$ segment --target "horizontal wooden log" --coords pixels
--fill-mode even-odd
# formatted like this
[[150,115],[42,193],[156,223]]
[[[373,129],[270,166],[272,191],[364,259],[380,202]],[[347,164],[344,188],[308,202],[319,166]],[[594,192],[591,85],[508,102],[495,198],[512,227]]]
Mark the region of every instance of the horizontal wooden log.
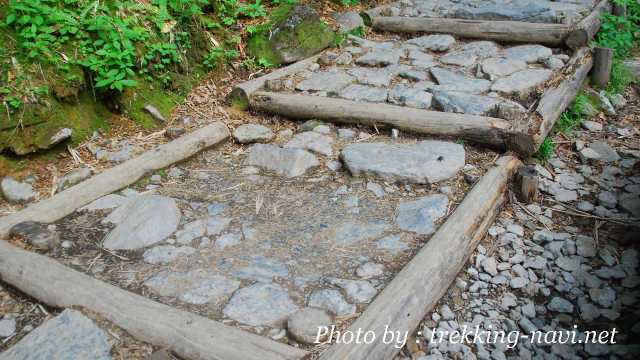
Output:
[[236,86],[229,95],[232,104],[238,108],[244,110],[249,107],[249,99],[252,93],[264,88],[266,82],[270,80],[274,80],[289,76],[304,70],[313,63],[317,62],[320,55],[315,55],[308,58],[278,69],[257,78],[242,83]]
[[577,49],[588,45],[589,41],[594,38],[600,27],[602,14],[609,12],[611,12],[611,3],[607,0],[603,0],[595,6],[591,13],[577,24],[570,32],[566,38],[565,44],[572,49]]
[[52,307],[61,308],[82,307],[98,314],[125,330],[138,339],[153,345],[169,349],[182,358],[194,360],[265,360],[300,359],[307,355],[305,351],[253,334],[234,328],[200,316],[159,303],[103,282],[67,267],[47,257],[20,249],[4,241],[0,241],[0,278],[26,294]]
[[296,119],[317,119],[338,123],[361,124],[371,126],[386,126],[421,134],[451,137],[459,137],[495,147],[505,148],[505,137],[509,136],[510,123],[501,119],[479,116],[416,109],[381,103],[365,103],[348,100],[307,95],[265,92],[260,91],[254,93],[250,99],[250,105],[253,109]]
[[551,46],[563,45],[565,39],[570,32],[571,28],[563,24],[556,24],[534,23],[514,21],[495,21],[442,18],[410,17],[394,16],[371,16],[370,20],[372,28],[376,30],[393,32],[414,33],[422,32],[431,33],[442,33],[455,35],[463,37],[508,42],[520,42],[544,44]]
[[99,174],[59,193],[54,196],[33,204],[13,214],[0,218],[0,238],[6,237],[12,226],[25,221],[33,221],[45,223],[50,223],[58,220],[70,214],[79,208],[101,197],[121,189],[134,183],[150,172],[162,169],[172,164],[188,158],[205,149],[221,142],[229,137],[229,132],[225,124],[221,122],[216,122],[148,151],[137,157],[106,170]]
[[321,360],[345,359],[354,360],[375,360],[392,359],[400,350],[390,344],[384,344],[381,339],[385,329],[403,334],[414,330],[427,313],[431,311],[456,277],[479,242],[485,235],[500,207],[510,178],[521,164],[516,157],[506,156],[499,159],[496,166],[490,169],[473,188],[454,212],[417,254],[393,279],[348,329],[354,331],[374,331],[376,338],[371,344],[335,344],[320,355]]

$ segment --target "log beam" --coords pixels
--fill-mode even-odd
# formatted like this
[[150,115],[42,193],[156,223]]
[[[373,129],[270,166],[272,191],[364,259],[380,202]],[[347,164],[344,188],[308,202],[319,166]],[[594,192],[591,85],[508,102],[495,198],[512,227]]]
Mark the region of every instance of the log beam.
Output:
[[372,16],[369,20],[373,29],[382,31],[412,33],[424,32],[429,33],[442,33],[455,35],[463,37],[508,42],[519,42],[545,44],[551,46],[561,46],[572,28],[563,24],[555,24],[533,23],[513,21],[496,21],[474,20],[442,18],[406,17],[396,16]]
[[308,119],[318,119],[331,122],[353,124],[361,124],[371,126],[387,126],[416,133],[467,139],[498,148],[504,148],[506,143],[505,137],[509,136],[510,123],[502,119],[480,116],[451,113],[416,109],[381,103],[366,103],[334,98],[307,95],[278,93],[259,91],[253,94],[250,99],[250,105],[252,109],[299,120]]
[[397,331],[402,334],[413,332],[425,315],[431,311],[456,277],[492,223],[504,199],[505,191],[511,177],[521,163],[516,157],[504,156],[484,175],[454,212],[417,254],[396,276],[384,289],[348,329],[352,331],[374,331],[376,338],[371,344],[335,344],[319,356],[321,360],[345,359],[354,360],[375,360],[392,359],[400,350],[393,346],[382,342],[382,335],[386,327],[391,331]]
[[229,137],[229,132],[225,124],[221,122],[216,122],[148,151],[137,157],[111,168],[51,197],[33,204],[13,214],[0,218],[0,238],[6,237],[12,226],[25,221],[33,221],[45,223],[54,222],[72,213],[77,209],[101,197],[121,189],[137,181],[148,173],[159,170],[190,157],[202,150],[217,144]]
[[153,301],[101,281],[67,267],[48,257],[23,250],[4,241],[0,241],[0,279],[32,297],[52,307],[63,308],[82,307],[98,314],[125,330],[138,339],[156,346],[169,349],[182,358],[193,360],[266,360],[300,359],[307,355],[305,351],[252,334],[185,311]]

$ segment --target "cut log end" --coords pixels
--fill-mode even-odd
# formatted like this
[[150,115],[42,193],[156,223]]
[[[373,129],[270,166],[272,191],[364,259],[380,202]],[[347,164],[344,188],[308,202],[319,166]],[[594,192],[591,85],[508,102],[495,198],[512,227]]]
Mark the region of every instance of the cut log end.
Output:
[[538,183],[538,175],[536,170],[534,166],[524,166],[518,170],[516,175],[514,184],[517,197],[520,201],[528,204],[536,202],[539,196]]
[[587,31],[583,29],[576,29],[571,31],[567,37],[565,41],[566,46],[573,50],[579,49],[580,48],[586,46],[589,40],[589,35]]

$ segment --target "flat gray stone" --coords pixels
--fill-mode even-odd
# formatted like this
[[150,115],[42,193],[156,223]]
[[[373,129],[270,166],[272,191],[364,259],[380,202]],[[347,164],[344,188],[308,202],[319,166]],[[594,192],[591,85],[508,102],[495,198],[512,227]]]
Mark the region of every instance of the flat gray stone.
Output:
[[484,59],[489,57],[494,56],[500,51],[500,47],[494,42],[490,41],[473,41],[475,42],[470,42],[464,45],[461,49],[462,52],[473,55],[480,59]]
[[444,64],[453,65],[464,67],[468,67],[474,65],[477,60],[477,56],[473,54],[463,51],[454,51],[440,57],[438,60]]
[[174,199],[167,197],[155,195],[142,195],[134,198],[110,214],[109,218],[121,220],[117,222],[117,226],[106,235],[103,242],[105,248],[113,250],[132,250],[141,248],[161,242],[177,230],[181,217],[181,213]]
[[371,301],[376,295],[377,291],[370,282],[363,280],[352,280],[348,279],[330,278],[328,282],[341,288],[347,295],[350,300],[357,303],[367,303]]
[[437,108],[445,112],[460,113],[472,115],[486,115],[490,116],[496,114],[498,110],[498,106],[501,102],[501,98],[473,94],[455,91],[434,91],[434,99]]
[[249,265],[234,272],[234,276],[241,279],[253,280],[267,283],[273,281],[274,278],[287,278],[289,275],[289,271],[287,265],[276,259],[262,256],[256,256],[251,260]]
[[437,63],[432,55],[423,52],[417,49],[411,49],[408,54],[408,58],[410,61],[411,65],[418,67],[418,68],[427,69],[437,65]]
[[620,196],[619,201],[619,205],[621,209],[627,212],[631,215],[636,218],[640,218],[640,194],[625,193]]
[[397,212],[396,223],[402,230],[409,231],[424,235],[428,235],[434,233],[436,229],[436,222],[445,215],[448,207],[449,201],[448,196],[441,194],[427,196],[414,201],[409,201],[401,202],[397,208]]
[[15,334],[16,328],[16,320],[7,316],[10,314],[6,314],[0,321],[0,338],[6,338],[11,336]]
[[221,217],[223,216],[213,215],[215,216],[210,216],[206,219],[204,223],[206,231],[206,234],[211,236],[214,235],[218,235],[222,233],[226,229],[227,229],[231,222],[231,218]]
[[599,160],[607,162],[612,162],[620,160],[620,156],[618,154],[615,149],[614,149],[607,143],[603,141],[596,141],[591,144],[588,148],[596,152],[599,156]]
[[603,307],[608,308],[614,304],[616,300],[616,295],[615,291],[611,288],[607,286],[603,288],[591,288],[589,291],[589,295],[592,300],[597,304]]
[[243,324],[254,326],[281,326],[286,322],[290,315],[296,312],[298,308],[289,295],[282,287],[276,284],[258,283],[253,285],[243,288],[235,292],[223,310],[224,315]]
[[177,258],[183,256],[190,255],[196,252],[194,248],[185,246],[181,247],[177,247],[169,245],[162,245],[150,249],[144,252],[143,257],[145,262],[152,264],[166,264],[171,262]]
[[364,23],[362,18],[357,11],[349,11],[348,12],[340,13],[335,15],[334,18],[339,27],[339,31],[342,33],[348,33],[360,27],[364,27]]
[[4,198],[10,202],[19,203],[23,203],[31,201],[35,199],[35,193],[31,184],[23,182],[20,182],[11,177],[7,176],[8,177],[4,177],[0,183],[0,189]]
[[543,69],[527,69],[512,74],[506,77],[498,79],[491,87],[491,90],[510,95],[514,95],[522,99],[526,98],[535,88],[549,79],[553,73],[551,70]]
[[383,221],[371,221],[367,222],[361,221],[348,220],[316,235],[318,238],[325,239],[334,244],[340,246],[348,246],[360,244],[360,243],[377,239],[387,230],[390,228],[390,224]]
[[368,262],[358,267],[356,271],[356,275],[364,279],[376,278],[384,274],[385,266],[382,264],[372,262]]
[[419,70],[415,69],[407,69],[399,72],[399,76],[406,79],[416,81],[421,81],[426,80],[429,76],[426,71]]
[[334,93],[345,87],[356,80],[344,71],[333,69],[326,71],[315,73],[299,83],[296,87],[297,90],[304,91],[321,91],[332,92]]
[[227,233],[222,235],[216,240],[215,245],[215,249],[218,250],[223,250],[228,247],[234,246],[238,244],[242,241],[242,234],[240,233]]
[[182,301],[193,304],[215,303],[219,303],[229,297],[240,285],[239,281],[229,279],[212,271],[211,269],[195,269],[187,272],[175,272],[168,270],[163,271],[145,280],[144,285],[152,292],[160,296],[177,298]]
[[489,79],[492,80],[510,75],[519,71],[527,69],[527,65],[525,61],[515,59],[497,58],[488,58],[481,63],[483,73],[486,74]]
[[320,329],[328,327],[333,324],[333,318],[326,310],[315,308],[306,307],[299,310],[288,319],[287,328],[289,335],[295,340],[304,344],[311,345],[315,344],[316,340],[323,341],[327,339],[328,335],[318,338],[318,334]]
[[396,181],[416,183],[420,184],[433,183],[448,179],[454,176],[461,170],[465,163],[465,152],[463,146],[451,142],[433,141],[429,140],[413,144],[359,143],[350,145],[342,150],[341,157],[346,166],[354,176],[370,175],[379,177],[386,181]]
[[399,50],[391,49],[378,49],[374,48],[362,56],[356,59],[355,63],[359,65],[372,66],[384,66],[398,64],[399,60],[403,53]]
[[100,198],[79,209],[82,211],[87,211],[110,210],[116,208],[122,205],[127,201],[127,197],[121,195],[115,194],[110,194]]
[[394,104],[415,108],[423,109],[427,109],[431,106],[432,98],[432,94],[429,93],[420,89],[405,85],[397,85],[392,88],[388,95],[388,101]]
[[195,286],[179,295],[178,299],[189,304],[200,305],[211,303],[218,304],[225,300],[235,291],[240,287],[240,281],[229,279],[223,276],[217,275],[201,281]]
[[380,69],[374,68],[355,68],[346,71],[351,75],[357,79],[358,83],[364,85],[368,85],[382,87],[388,87],[395,73],[389,69],[385,68]]
[[89,319],[76,310],[67,309],[54,318],[47,321],[28,334],[16,344],[7,350],[0,354],[0,360],[12,360],[16,359],[27,360],[62,359],[79,359],[108,360],[112,358],[110,354],[111,347],[107,333],[97,326]]
[[469,77],[462,73],[438,67],[434,67],[429,70],[439,84],[434,90],[444,90],[457,91],[478,94],[488,91],[491,87],[491,82],[487,80],[474,78]]
[[385,88],[368,86],[364,85],[353,84],[346,87],[339,92],[338,96],[342,98],[355,101],[374,102],[385,102],[387,99],[387,91]]
[[393,234],[395,235],[390,235],[380,239],[376,241],[376,245],[377,249],[389,251],[391,254],[395,255],[410,249],[410,248],[406,241],[403,240],[402,236],[398,234]]
[[255,144],[250,149],[247,159],[247,165],[262,167],[290,178],[300,176],[306,173],[307,171],[320,165],[320,163],[314,155],[302,149],[288,148],[281,148],[275,145],[265,144]]
[[347,302],[339,291],[334,289],[319,289],[321,290],[316,290],[309,295],[308,306],[326,310],[338,316],[342,316],[354,314],[356,310],[356,305]]
[[572,313],[574,309],[574,307],[572,303],[565,299],[560,297],[553,297],[547,306],[549,310],[562,313]]
[[406,41],[405,44],[415,45],[429,50],[442,52],[450,49],[455,42],[455,38],[450,35],[429,35],[416,38],[414,38]]
[[544,46],[540,45],[520,45],[522,46],[517,46],[506,49],[504,54],[506,58],[524,61],[528,63],[537,63],[552,56],[552,50]]
[[315,131],[309,131],[297,134],[282,147],[287,148],[296,148],[308,150],[315,153],[327,156],[333,156],[333,151],[332,146],[333,142],[333,138]]
[[46,225],[41,223],[30,221],[15,224],[10,230],[9,235],[21,237],[30,245],[37,249],[46,251],[51,250],[59,244],[60,240],[60,236],[57,231],[51,229]]
[[235,129],[233,133],[234,138],[237,142],[242,144],[258,142],[268,142],[272,140],[275,136],[272,130],[265,126],[258,124],[243,124]]

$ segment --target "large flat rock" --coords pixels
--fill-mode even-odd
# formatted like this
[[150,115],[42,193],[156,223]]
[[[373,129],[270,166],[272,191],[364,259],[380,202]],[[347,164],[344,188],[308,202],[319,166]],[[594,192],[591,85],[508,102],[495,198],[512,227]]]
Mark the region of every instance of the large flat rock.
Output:
[[282,148],[276,145],[256,144],[251,147],[247,160],[247,164],[253,166],[259,166],[290,178],[300,176],[310,169],[320,165],[318,159],[312,154],[302,149],[296,148]]
[[431,73],[439,84],[438,90],[448,90],[478,94],[488,91],[491,87],[491,82],[487,80],[468,77],[463,73],[438,67],[430,68]]
[[465,163],[465,152],[463,146],[452,142],[434,141],[423,141],[416,144],[359,143],[350,145],[343,149],[341,157],[349,171],[355,176],[369,175],[379,177],[387,181],[394,181],[424,184],[433,183],[451,178],[461,170]]
[[67,309],[53,319],[47,321],[27,335],[17,344],[0,354],[0,360],[17,360],[74,359],[108,360],[112,358],[110,354],[111,348],[107,333],[94,324],[91,320],[78,311]]
[[544,69],[527,69],[512,74],[506,77],[500,79],[495,82],[492,87],[492,90],[502,93],[516,96],[520,98],[525,98],[537,87],[549,79],[553,73],[553,71]]
[[164,240],[177,230],[181,217],[181,213],[175,200],[169,197],[154,195],[145,195],[136,197],[117,209],[108,217],[118,224],[104,239],[103,246],[108,249],[117,250],[131,250],[138,249],[155,244]]
[[224,314],[228,317],[241,323],[253,326],[269,326],[280,325],[287,321],[288,317],[299,309],[297,306],[282,287],[276,284],[258,283],[236,291],[224,309]]
[[441,194],[427,196],[413,201],[406,201],[398,204],[396,222],[402,230],[414,232],[423,235],[428,235],[434,233],[436,229],[436,221],[445,216],[448,208],[449,201],[448,196]]
[[336,92],[346,86],[355,81],[353,77],[343,71],[335,69],[331,69],[326,71],[315,73],[299,83],[296,88],[297,90],[304,91],[319,91]]

